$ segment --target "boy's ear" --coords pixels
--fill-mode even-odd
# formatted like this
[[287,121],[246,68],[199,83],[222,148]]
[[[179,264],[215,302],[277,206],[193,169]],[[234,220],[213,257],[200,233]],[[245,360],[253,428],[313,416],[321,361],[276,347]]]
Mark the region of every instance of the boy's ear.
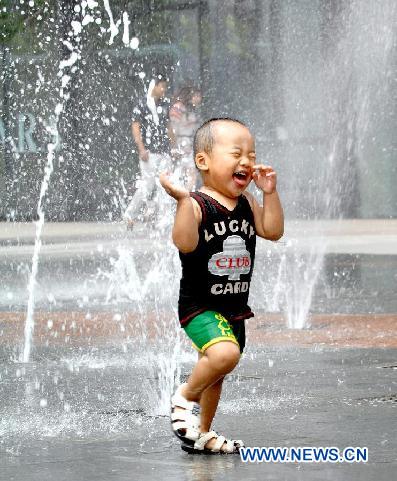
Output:
[[207,171],[208,169],[208,154],[207,154],[204,152],[198,152],[196,155],[195,159],[195,163],[198,169],[202,171]]

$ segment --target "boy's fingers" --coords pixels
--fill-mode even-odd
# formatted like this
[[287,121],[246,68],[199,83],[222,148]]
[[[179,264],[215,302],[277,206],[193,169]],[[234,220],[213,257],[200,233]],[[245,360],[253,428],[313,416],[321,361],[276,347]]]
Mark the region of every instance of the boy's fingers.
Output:
[[276,173],[271,166],[266,166],[262,164],[258,164],[253,166],[254,174],[258,175],[260,173],[264,173],[266,177],[274,176],[277,174]]
[[267,165],[259,164],[257,164],[252,167],[253,170],[262,171],[266,170],[269,171],[273,171],[273,168],[271,166]]
[[167,172],[162,172],[161,174],[160,172],[159,178],[161,185],[165,186],[166,184],[167,186],[171,184],[169,177],[169,173]]

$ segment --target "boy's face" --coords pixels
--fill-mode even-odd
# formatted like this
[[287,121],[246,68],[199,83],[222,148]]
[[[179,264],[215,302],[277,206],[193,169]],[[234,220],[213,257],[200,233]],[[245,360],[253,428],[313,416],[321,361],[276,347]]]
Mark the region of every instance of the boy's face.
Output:
[[214,143],[211,154],[207,154],[207,159],[206,184],[227,196],[233,198],[238,197],[248,186],[252,179],[252,169],[256,162],[255,145],[255,141],[249,130],[245,127],[235,122],[227,121],[218,121],[213,124],[214,139]]

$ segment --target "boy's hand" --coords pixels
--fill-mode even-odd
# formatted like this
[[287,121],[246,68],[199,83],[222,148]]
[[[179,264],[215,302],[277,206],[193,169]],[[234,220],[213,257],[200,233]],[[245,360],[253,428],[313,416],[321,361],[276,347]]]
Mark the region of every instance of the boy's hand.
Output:
[[188,190],[183,187],[174,185],[171,181],[169,177],[169,174],[164,172],[160,174],[159,179],[162,186],[168,194],[176,200],[178,201],[181,200],[185,198],[190,198],[190,195]]
[[262,190],[266,194],[271,194],[276,191],[277,177],[276,173],[271,166],[266,166],[262,164],[258,164],[253,166],[253,173],[252,177],[257,187]]

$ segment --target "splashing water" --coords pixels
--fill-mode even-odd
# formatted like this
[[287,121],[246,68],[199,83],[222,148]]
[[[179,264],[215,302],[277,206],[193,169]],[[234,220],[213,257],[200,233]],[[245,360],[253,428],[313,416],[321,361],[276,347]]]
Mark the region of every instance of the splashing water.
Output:
[[45,175],[41,187],[37,211],[39,219],[36,223],[36,231],[33,258],[32,259],[32,267],[29,279],[28,288],[28,305],[24,333],[25,341],[23,351],[21,357],[21,361],[25,363],[29,362],[30,357],[32,340],[34,328],[34,318],[35,298],[34,293],[38,269],[40,249],[41,249],[41,235],[45,220],[45,214],[43,208],[43,200],[47,191],[51,175],[53,171],[53,165],[55,144],[49,144],[48,149],[47,164],[45,168]]
[[[164,415],[168,413],[169,407],[169,400],[176,384],[180,383],[182,352],[183,352],[181,334],[177,313],[175,309],[178,289],[178,277],[176,273],[180,271],[179,261],[176,249],[169,240],[171,227],[172,223],[172,208],[168,213],[164,212],[151,241],[147,243],[144,251],[135,251],[133,246],[124,244],[118,248],[118,258],[114,260],[109,273],[101,272],[100,276],[108,279],[109,285],[106,302],[119,304],[124,301],[134,301],[134,311],[139,312],[137,322],[139,328],[134,339],[134,343],[138,343],[148,356],[147,367],[147,379],[156,379],[156,383],[145,382],[145,389],[148,394],[152,415]],[[168,195],[160,190],[156,195],[156,201],[166,204]],[[146,263],[150,264],[150,269],[145,272]]]
[[[51,176],[54,169],[54,164],[55,152],[57,145],[56,143],[50,143],[47,147],[48,151],[44,177],[41,186],[37,210],[38,220],[36,223],[36,229],[34,249],[32,260],[32,267],[28,284],[28,302],[24,333],[24,346],[20,358],[21,362],[29,362],[32,346],[32,341],[34,330],[35,288],[39,262],[39,258],[41,247],[41,237],[43,228],[45,221],[45,213],[43,207],[43,202],[47,193]],[[64,73],[66,69],[72,69],[79,58],[81,53],[78,41],[75,48],[68,40],[63,40],[63,44],[67,47],[70,52],[69,58],[60,62],[58,70],[58,75],[61,79],[61,86],[59,90],[59,96],[61,100],[55,107],[55,119],[54,126],[50,129],[57,139],[58,137],[58,124],[66,103],[69,98],[69,94],[66,90],[71,80],[71,76]],[[97,5],[96,1],[83,1],[80,6],[83,18],[82,22],[72,21],[70,26],[78,39],[84,26],[94,21],[94,19],[90,14],[86,13],[86,9],[94,9]],[[118,26],[121,21],[114,23],[112,14],[110,9],[109,2],[105,0],[105,6],[110,18],[110,30],[111,36],[108,44],[112,44],[114,38],[119,32]]]
[[97,275],[107,278],[109,282],[109,286],[107,290],[106,299],[106,303],[110,303],[112,301],[119,302],[126,299],[132,301],[142,301],[146,292],[146,287],[145,283],[142,283],[137,269],[133,252],[130,247],[123,245],[117,247],[118,255],[118,259],[111,259],[112,268],[110,272],[104,272],[100,271]]
[[[147,388],[144,396],[133,407],[140,407],[143,399],[146,412],[156,415],[168,414],[170,396],[181,375],[181,364],[186,358],[175,311],[179,265],[176,249],[163,239],[170,239],[171,213],[170,198],[160,190],[153,201],[157,206],[157,225],[149,227],[146,239],[150,237],[146,251],[136,250],[128,235],[118,247],[116,258],[111,260],[111,270],[99,273],[109,280],[105,304],[114,306],[126,301],[139,314],[136,321],[140,328],[139,335],[131,339],[121,339],[123,354],[133,345],[138,348],[128,360],[126,370],[141,367],[140,378],[147,379]],[[347,107],[344,125],[330,107],[331,119],[330,137],[323,156],[316,159],[325,173],[309,195],[310,202],[321,207],[315,217],[315,221],[324,216],[339,217],[345,197],[343,191],[349,184],[349,178],[343,175],[344,150],[353,151],[360,157],[371,132],[374,104],[385,100],[381,89],[374,95],[389,59],[394,37],[388,18],[393,18],[390,12],[391,2],[385,0],[383,12],[369,3],[353,0],[343,20],[342,28],[351,33],[341,38],[336,54],[340,61],[330,60],[332,69],[326,70],[327,84],[333,84],[332,97]],[[321,274],[326,248],[326,232],[314,234],[323,239],[314,243],[293,235],[284,243],[276,243],[272,249],[272,261],[275,267],[275,274],[260,292],[257,288],[253,293],[256,300],[265,293],[268,298],[266,308],[270,311],[282,312],[289,328],[302,328],[308,325],[313,294]],[[45,219],[44,204],[54,168],[56,152],[55,143],[47,144],[47,160],[38,203],[34,251],[28,285],[29,296],[25,323],[25,344],[20,360],[29,362],[33,345],[35,301],[35,291]],[[52,424],[67,430],[72,420],[72,432],[81,430],[81,420],[87,417],[83,430],[90,431],[91,414],[81,410],[80,392],[73,403],[65,399],[62,417],[53,416]],[[103,1],[109,20],[108,33],[110,37],[107,44],[114,45],[117,35],[122,34],[124,47],[137,48],[140,43],[136,37],[130,38],[130,16],[125,11],[120,20],[113,17],[109,0]],[[32,381],[32,396],[26,391],[26,402],[31,403],[32,409],[42,408],[40,421],[34,429],[38,434],[46,429],[46,408],[51,406],[51,399],[46,397],[46,383],[52,379],[39,382]],[[58,68],[61,79],[60,100],[55,109],[57,125],[68,95],[63,92],[72,81],[66,69],[72,69],[79,58],[79,51],[70,44],[64,44],[70,51],[70,57],[59,64]],[[98,369],[113,367],[112,360],[90,340],[96,340],[89,337],[89,355],[98,350]],[[342,102],[352,73],[350,69],[358,71],[358,87],[347,103]],[[135,386],[131,383],[126,390],[125,398],[116,400],[115,405],[122,408],[131,407],[128,403]],[[122,417],[118,416],[100,421],[98,430],[105,433],[112,429],[112,419],[116,425]],[[71,25],[75,36],[81,34],[84,25],[93,22],[92,16],[83,14],[84,21]],[[88,0],[80,3],[82,9],[98,3]],[[53,345],[57,355],[69,346]],[[124,367],[124,358],[114,363],[115,370]],[[115,315],[113,319],[122,326],[124,317]],[[302,118],[303,130],[310,132],[310,127]],[[323,101],[337,109],[330,99],[324,97]],[[62,375],[55,373],[54,378],[54,387]],[[65,386],[62,396],[68,396],[69,386]],[[30,412],[26,410],[27,432]],[[150,337],[149,328],[154,329],[154,336]],[[18,155],[17,148],[13,146],[14,155]],[[28,375],[35,376],[26,366]],[[249,406],[251,397],[244,398]],[[370,182],[370,174],[363,182]],[[126,428],[121,421],[121,430]],[[77,285],[73,293],[82,286]],[[117,347],[120,352],[120,338]],[[21,424],[16,417],[15,424]],[[57,135],[56,126],[53,133]]]
[[[32,341],[34,329],[35,290],[36,280],[38,271],[40,248],[41,250],[41,237],[43,228],[45,221],[45,213],[43,208],[43,204],[49,185],[50,179],[54,169],[54,161],[57,144],[51,142],[48,146],[47,162],[45,168],[45,174],[41,186],[37,210],[37,214],[39,219],[36,223],[36,229],[34,251],[32,261],[32,267],[29,279],[28,288],[28,303],[24,334],[25,339],[23,351],[21,355],[21,361],[26,363],[29,362],[32,345]],[[68,98],[68,94],[65,89],[70,81],[70,76],[63,74],[65,68],[73,66],[78,58],[77,52],[72,51],[69,59],[64,61],[60,62],[58,76],[61,77],[61,87],[59,93],[62,102],[57,104],[55,108],[55,122],[53,127],[48,127],[53,135],[58,139],[58,132],[57,128],[62,111],[63,112],[65,103]]]
[[254,273],[253,290],[254,295],[257,299],[260,292],[265,306],[258,305],[259,309],[263,309],[267,312],[276,313],[282,313],[288,328],[293,329],[300,329],[308,327],[313,295],[322,272],[327,245],[327,241],[319,234],[317,238],[308,239],[300,236],[291,235],[287,240],[274,243],[264,259],[265,264],[272,264],[274,269],[269,277],[265,276],[259,276],[257,272]]
[[285,316],[288,328],[297,329],[302,329],[308,325],[310,308],[315,287],[323,266],[324,255],[327,243],[323,242],[319,245],[311,244],[309,248],[296,238],[287,242],[286,249],[282,256],[280,264],[280,268],[284,270],[285,300]]
[[[299,112],[301,102],[319,109],[323,115],[309,119],[309,106],[297,122],[295,110],[290,110],[284,122],[287,126],[286,145],[289,137],[298,139],[303,132],[318,132],[324,139],[324,145],[318,148],[313,144],[304,153],[309,158],[316,151],[315,160],[311,165],[306,157],[299,159],[299,147],[295,144],[289,160],[290,168],[295,164],[306,173],[298,188],[294,175],[290,176],[291,181],[281,174],[279,179],[289,185],[282,194],[286,197],[292,193],[285,206],[292,211],[292,219],[286,225],[286,241],[275,244],[268,261],[277,265],[273,281],[260,280],[268,297],[266,308],[272,312],[283,312],[288,328],[302,328],[308,325],[313,296],[318,282],[322,275],[327,247],[327,233],[321,223],[322,219],[339,219],[345,217],[369,217],[372,207],[369,194],[377,182],[382,193],[381,185],[390,177],[382,160],[382,155],[374,150],[375,135],[384,136],[377,123],[390,109],[390,83],[393,73],[396,33],[394,26],[397,13],[396,2],[386,0],[382,2],[367,2],[360,0],[352,0],[336,9],[330,8],[335,16],[328,26],[329,43],[321,44],[322,51],[319,57],[324,73],[319,76],[317,66],[305,65],[304,69],[312,69],[311,77],[321,79],[321,92],[316,92],[308,79],[308,70],[303,74],[300,68],[305,62],[302,53],[308,44],[301,42],[299,51],[293,41],[301,37],[307,39],[305,30],[307,21],[299,27],[297,36],[288,37],[283,41],[289,44],[282,55],[296,54],[295,60],[287,61],[289,94],[295,102]],[[303,221],[309,219],[316,232],[306,232],[307,239],[294,227],[293,219],[302,217]],[[290,19],[296,28],[296,3],[287,2],[291,8]],[[295,197],[306,200],[306,205],[295,208]],[[317,52],[312,45],[308,51],[314,57]],[[302,74],[304,79],[299,87],[297,81]],[[312,176],[317,168],[319,173],[317,177]],[[286,153],[280,152],[280,159],[284,158]],[[319,127],[318,121],[323,122],[324,126]],[[384,202],[379,192],[379,202]]]

